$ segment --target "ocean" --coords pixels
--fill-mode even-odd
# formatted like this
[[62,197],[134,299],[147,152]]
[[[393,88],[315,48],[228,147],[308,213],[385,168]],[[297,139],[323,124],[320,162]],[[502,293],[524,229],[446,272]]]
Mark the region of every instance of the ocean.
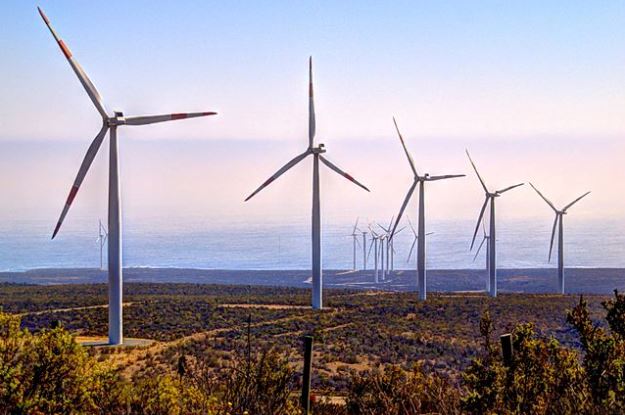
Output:
[[[124,267],[144,267],[249,270],[305,270],[310,268],[310,225],[306,217],[284,220],[269,219],[258,223],[248,223],[241,219],[214,221],[196,217],[174,220],[170,218],[129,220],[124,223],[123,252]],[[21,271],[40,268],[94,268],[100,265],[97,217],[69,219],[55,240],[50,239],[53,223],[42,220],[5,221],[0,226],[0,271]],[[625,268],[625,220],[570,220],[565,216],[565,263],[567,267],[590,267]],[[556,247],[551,263],[547,262],[551,224],[550,219],[507,219],[498,221],[498,264],[500,268],[544,268],[556,265]],[[474,252],[468,251],[475,222],[467,220],[434,221],[428,222],[428,232],[435,232],[427,239],[427,264],[429,269],[466,269],[483,267],[485,262],[485,250],[474,260]],[[327,269],[352,269],[353,261],[352,222],[326,219],[323,225],[323,267]],[[406,229],[395,237],[395,269],[415,269],[415,254],[408,263],[407,258],[413,239],[410,229]],[[357,268],[362,270],[363,262],[362,246],[357,247]],[[373,266],[373,250],[367,264],[369,269]],[[371,244],[367,235],[367,252]],[[106,265],[106,247],[103,260]],[[476,245],[481,241],[479,233]]]

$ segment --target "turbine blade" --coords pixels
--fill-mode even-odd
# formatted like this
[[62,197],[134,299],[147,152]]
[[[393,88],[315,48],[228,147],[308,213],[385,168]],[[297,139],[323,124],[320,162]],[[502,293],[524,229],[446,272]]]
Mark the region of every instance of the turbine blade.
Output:
[[365,190],[369,192],[370,190],[350,175],[347,173],[343,171],[338,167],[322,156],[319,156],[320,160],[328,167],[349,180],[359,186]]
[[552,231],[550,246],[548,260],[549,263],[551,260],[552,253],[555,236],[556,228],[559,218],[559,214],[556,214],[556,216],[553,224]]
[[517,187],[524,185],[524,183],[519,183],[505,188],[500,190],[498,190],[494,193],[501,194],[502,194]]
[[257,194],[259,192],[266,187],[284,173],[302,160],[309,155],[312,154],[310,150],[307,151],[299,155],[290,161],[281,168],[261,185],[251,194],[244,200],[247,201]]
[[471,164],[483,188],[486,193],[490,193],[489,192],[484,181],[480,175],[468,151],[469,150],[465,150]]
[[432,235],[435,233],[433,232],[429,232],[425,234],[427,236]]
[[563,208],[563,212],[565,212],[576,203],[586,196],[592,192],[589,191],[579,197],[572,202],[567,205]]
[[414,174],[414,175],[418,177],[418,174],[413,160],[406,146],[402,135],[401,134],[396,121],[394,117],[393,116],[393,121],[400,140],[405,153],[411,168]]
[[367,253],[367,261],[370,256],[371,252],[371,251],[373,247],[374,241],[373,237],[372,239]]
[[161,122],[177,120],[191,118],[207,116],[216,115],[216,112],[199,112],[197,113],[176,113],[160,115],[137,116],[127,117],[125,119],[125,124],[133,126],[151,124]]
[[486,238],[483,238],[479,246],[473,259],[473,262],[475,262],[476,258],[477,258],[486,240]]
[[546,203],[555,211],[557,211],[557,210],[551,201],[544,196],[531,182],[529,184]]
[[51,25],[49,20],[41,8],[37,7],[41,16],[60,48],[88,95],[103,119],[107,119],[108,117],[106,110],[103,105],[101,96],[76,59],[73,57],[71,52],[65,43],[58,35]]
[[314,105],[313,81],[312,74],[312,55],[309,59],[309,147],[312,148],[314,139],[316,132],[316,123]]
[[481,209],[475,229],[471,244],[470,250],[472,250],[478,230],[479,230],[480,222],[482,222],[484,213],[489,200],[487,196],[483,205]]
[[397,227],[406,208],[416,187],[419,181],[415,180],[406,195],[401,207],[394,225],[391,232],[390,233],[391,240],[393,236]]
[[415,245],[418,239],[419,238],[415,237],[411,246],[407,260],[407,263],[410,262]]
[[52,235],[52,239],[54,239],[58,232],[70,207],[73,202],[78,191],[97,153],[108,130],[108,127],[105,123],[102,128],[90,145],[80,167],[66,201],[65,205]]
[[429,181],[434,181],[447,179],[463,177],[467,176],[463,174],[462,174],[459,174],[455,175],[447,175],[433,176],[429,176],[424,180]]

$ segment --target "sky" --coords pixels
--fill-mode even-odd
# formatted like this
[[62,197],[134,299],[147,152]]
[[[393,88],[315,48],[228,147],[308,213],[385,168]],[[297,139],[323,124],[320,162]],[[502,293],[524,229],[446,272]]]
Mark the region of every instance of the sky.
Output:
[[[244,217],[252,222],[269,217],[307,217],[310,207],[310,162],[304,162],[250,202],[242,203],[243,198],[288,160],[305,149],[307,136],[307,58],[312,54],[314,61],[318,141],[328,146],[328,158],[371,187],[369,195],[330,172],[323,174],[324,214],[339,221],[359,216],[375,219],[396,213],[411,182],[411,174],[392,126],[392,115],[396,117],[419,169],[434,174],[466,173],[467,178],[432,185],[428,190],[428,209],[433,218],[474,219],[484,196],[463,152],[468,147],[490,186],[497,188],[530,180],[561,206],[590,189],[594,193],[575,210],[579,218],[625,218],[624,178],[625,90],[625,2],[619,1],[487,1],[325,2],[109,1],[105,2],[4,0],[0,5],[0,192],[5,195],[0,206],[0,219],[16,220],[30,218],[55,223],[84,153],[100,127],[100,118],[35,10],[39,4],[101,93],[108,108],[132,115],[194,111],[219,111],[219,116],[120,130],[124,214],[130,217],[201,217],[224,221]],[[106,206],[106,150],[103,146],[68,217],[104,216]],[[551,211],[527,186],[502,197],[501,217],[538,217],[550,226]]]

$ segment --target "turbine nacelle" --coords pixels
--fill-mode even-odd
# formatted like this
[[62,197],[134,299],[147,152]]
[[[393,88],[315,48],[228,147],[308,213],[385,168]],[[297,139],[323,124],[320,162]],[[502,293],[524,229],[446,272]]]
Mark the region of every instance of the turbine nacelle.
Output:
[[117,126],[126,124],[126,121],[123,112],[119,111],[114,111],[114,116],[106,119],[106,122],[109,127]]
[[318,147],[311,147],[310,150],[312,154],[321,154],[326,152],[325,145],[323,144],[319,144]]

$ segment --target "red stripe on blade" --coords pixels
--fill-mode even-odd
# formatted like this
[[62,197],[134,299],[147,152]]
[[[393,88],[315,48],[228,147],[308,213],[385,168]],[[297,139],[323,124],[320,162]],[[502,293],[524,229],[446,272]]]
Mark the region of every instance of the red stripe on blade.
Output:
[[188,117],[189,116],[185,113],[174,113],[176,114],[171,114],[171,119],[173,120],[184,119]]
[[346,173],[345,172],[345,177],[352,181],[355,181],[355,179],[350,175]]
[[69,59],[73,56],[72,55],[70,51],[63,41],[64,40],[59,40],[58,43],[62,51],[68,60]]
[[313,84],[311,83],[309,83],[309,97],[313,98]]
[[211,115],[215,115],[218,113],[214,112],[203,112],[202,115],[207,116]]
[[264,184],[265,186],[269,184],[275,180],[275,178],[274,177],[270,177]]
[[71,205],[77,193],[79,188],[75,186],[73,186],[72,189],[71,189],[67,199],[67,205]]

